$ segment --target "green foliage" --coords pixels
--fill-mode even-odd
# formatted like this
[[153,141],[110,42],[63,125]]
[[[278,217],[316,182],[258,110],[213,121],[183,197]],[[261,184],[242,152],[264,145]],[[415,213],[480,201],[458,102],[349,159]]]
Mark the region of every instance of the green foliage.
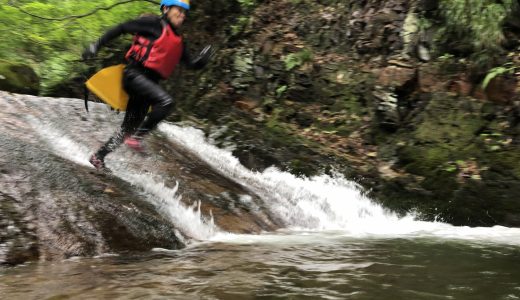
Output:
[[490,133],[483,133],[479,135],[480,139],[484,146],[486,150],[490,151],[491,152],[496,152],[501,150],[510,146],[512,142],[512,138],[508,136],[504,136],[502,133],[496,132],[492,132]]
[[110,6],[120,1],[114,0],[82,1],[45,0],[47,1],[11,1],[15,5],[19,5],[19,8],[6,4],[0,5],[0,37],[2,41],[0,45],[0,59],[23,62],[33,67],[42,79],[41,84],[44,92],[52,85],[76,73],[80,73],[86,63],[80,61],[81,52],[85,46],[100,37],[105,31],[123,21],[138,17],[141,13],[158,11],[157,6],[148,2],[137,1],[117,6],[109,10],[101,10],[92,15],[80,18],[69,18],[62,20],[48,20],[28,15],[20,10],[45,18],[58,19],[65,17],[86,14],[97,8]]
[[493,68],[490,70],[484,79],[482,83],[482,89],[486,89],[490,81],[496,77],[503,74],[510,74],[514,72],[516,68],[514,67],[512,63],[507,63],[505,65]]
[[278,87],[275,92],[277,97],[281,97],[283,93],[287,91],[288,88],[287,85],[281,85],[283,86]]
[[296,53],[292,53],[284,57],[283,60],[285,65],[285,69],[288,71],[300,66],[307,62],[311,61],[313,57],[312,53],[309,49],[305,49],[301,51]]
[[450,163],[445,164],[445,167],[444,165],[443,170],[449,173],[453,173],[457,171],[458,169],[456,165],[450,162]]
[[62,53],[54,57],[51,57],[43,62],[40,67],[41,89],[41,94],[48,94],[51,90],[53,86],[59,83],[64,79],[76,76],[81,73],[84,68],[81,64],[69,64],[77,58],[75,53]]
[[454,59],[454,55],[447,53],[444,54],[438,57],[439,62],[443,63],[451,60]]
[[237,18],[237,20],[236,24],[232,25],[231,26],[231,34],[234,36],[244,31],[251,22],[251,20],[249,17],[241,16]]
[[509,0],[498,1],[494,0],[441,0],[440,4],[441,10],[441,14],[446,18],[446,27],[441,31],[440,35],[450,39],[465,41],[469,40],[473,47],[475,52],[482,51],[494,51],[500,48],[500,45],[504,38],[502,28],[504,22],[507,16],[513,13],[517,1]]
[[252,20],[250,16],[251,12],[255,8],[256,4],[256,0],[237,0],[240,6],[243,15],[239,16],[236,20],[235,24],[231,25],[231,36],[235,36],[239,34],[245,30],[251,24]]
[[249,9],[255,6],[256,2],[255,0],[237,0],[243,9]]

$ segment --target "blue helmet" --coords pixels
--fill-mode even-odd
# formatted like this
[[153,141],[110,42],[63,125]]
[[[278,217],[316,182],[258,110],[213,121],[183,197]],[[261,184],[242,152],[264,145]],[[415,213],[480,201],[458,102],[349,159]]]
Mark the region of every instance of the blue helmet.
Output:
[[184,8],[185,10],[189,10],[190,8],[190,1],[188,0],[161,0],[160,5],[161,11],[163,6],[168,6],[166,7],[173,6],[178,6]]

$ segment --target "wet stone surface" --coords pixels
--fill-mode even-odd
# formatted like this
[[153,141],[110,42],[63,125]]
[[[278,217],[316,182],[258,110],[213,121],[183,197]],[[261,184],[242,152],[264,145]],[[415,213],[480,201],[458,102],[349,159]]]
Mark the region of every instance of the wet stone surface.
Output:
[[[264,212],[251,210],[240,202],[246,197],[251,201],[259,202],[258,197],[240,185],[224,177],[178,146],[174,145],[158,133],[147,139],[148,153],[143,157],[122,148],[107,158],[108,166],[113,168],[113,174],[98,173],[87,163],[88,156],[106,139],[117,126],[120,116],[110,119],[109,114],[99,106],[89,115],[84,113],[81,100],[39,98],[12,94],[0,93],[0,103],[2,124],[0,150],[0,255],[0,264],[17,264],[32,260],[52,260],[78,256],[94,256],[106,253],[150,250],[154,248],[176,249],[184,246],[186,240],[198,237],[191,232],[190,225],[176,219],[176,210],[190,210],[185,207],[200,205],[199,222],[207,222],[206,227],[216,226],[221,230],[244,233],[275,229],[281,225]],[[171,208],[173,204],[180,205],[177,209]]]

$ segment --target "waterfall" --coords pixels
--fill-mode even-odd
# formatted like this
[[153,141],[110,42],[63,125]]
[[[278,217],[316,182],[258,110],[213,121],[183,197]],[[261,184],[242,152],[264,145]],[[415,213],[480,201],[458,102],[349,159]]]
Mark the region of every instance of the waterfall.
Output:
[[[174,144],[193,154],[224,177],[239,184],[262,200],[261,207],[284,222],[286,229],[292,232],[312,231],[317,232],[332,231],[354,237],[381,237],[385,238],[404,237],[434,237],[488,241],[520,245],[520,229],[500,227],[482,228],[457,227],[440,222],[429,222],[417,221],[412,214],[401,218],[364,196],[359,186],[340,175],[322,175],[309,178],[299,177],[272,167],[262,172],[251,171],[243,166],[228,150],[220,149],[212,144],[200,130],[164,122],[157,128]],[[83,111],[82,102],[69,99],[47,99],[39,97],[2,95],[2,113],[17,117],[15,125],[21,128],[30,127],[30,131],[52,152],[76,164],[89,167],[88,158],[92,151],[119,126],[122,116],[108,118],[103,105],[91,105],[91,111],[88,115]],[[182,202],[182,197],[179,193],[179,183],[173,178],[164,178],[159,174],[138,169],[139,163],[129,163],[154,158],[144,158],[125,149],[121,149],[106,162],[115,176],[128,182],[142,191],[146,200],[155,205],[159,211],[170,219],[185,236],[198,240],[213,240],[217,237],[226,235],[214,223],[212,217],[202,215],[199,202],[189,206]],[[252,203],[245,194],[240,200],[254,210],[258,203]]]
[[269,168],[262,172],[254,172],[244,167],[229,151],[217,148],[206,139],[201,131],[191,127],[181,127],[173,124],[165,123],[158,128],[173,141],[195,154],[223,175],[241,184],[250,189],[264,200],[266,206],[286,222],[288,229],[295,231],[340,231],[345,235],[356,237],[436,237],[471,240],[484,240],[509,244],[520,244],[520,229],[499,226],[474,228],[453,226],[447,223],[418,221],[413,214],[401,218],[365,197],[359,186],[340,175],[330,176],[324,175],[307,178],[297,177],[289,173],[280,171],[275,168]]

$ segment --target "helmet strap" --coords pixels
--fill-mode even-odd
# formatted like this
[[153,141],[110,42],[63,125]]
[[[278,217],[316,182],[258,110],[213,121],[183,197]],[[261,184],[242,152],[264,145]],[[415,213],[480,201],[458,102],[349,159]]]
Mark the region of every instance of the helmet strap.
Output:
[[[163,4],[163,8],[162,6],[161,11],[162,15],[166,15],[166,14],[170,9],[170,7],[169,6],[164,6]],[[164,8],[166,7],[166,11]]]

